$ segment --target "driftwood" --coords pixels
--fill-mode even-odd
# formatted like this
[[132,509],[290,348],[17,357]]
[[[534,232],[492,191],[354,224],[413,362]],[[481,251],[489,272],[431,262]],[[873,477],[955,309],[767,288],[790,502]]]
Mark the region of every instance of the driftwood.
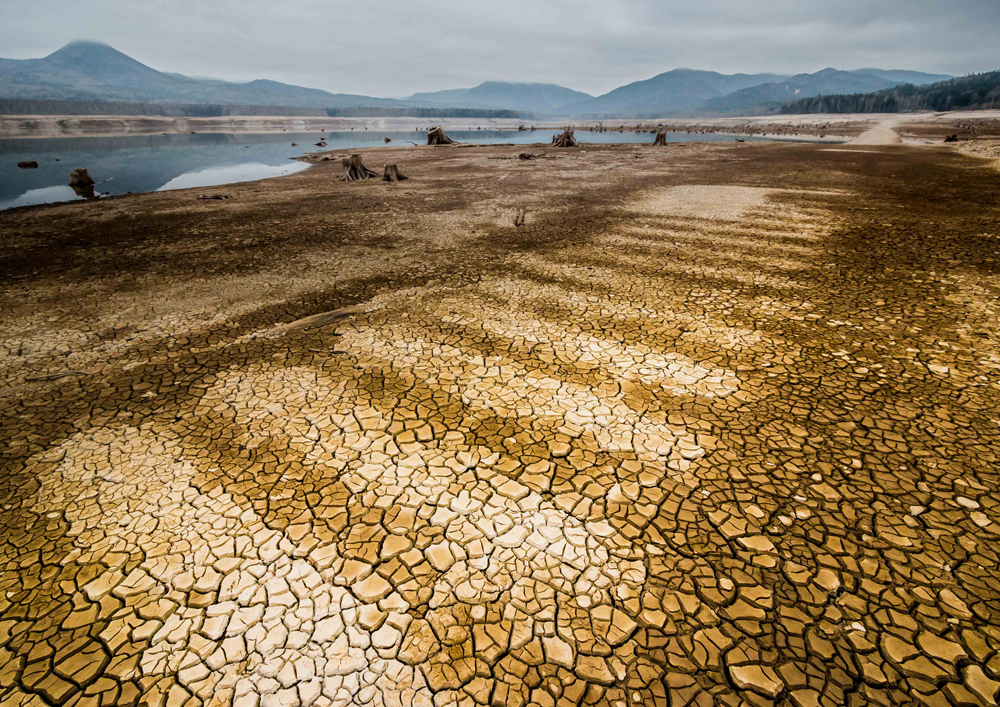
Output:
[[577,147],[578,143],[574,137],[574,131],[570,129],[567,129],[559,135],[554,136],[551,143],[553,147]]
[[397,182],[405,180],[409,178],[398,171],[397,165],[393,164],[388,164],[384,166],[384,173],[382,179],[385,182]]
[[377,177],[377,173],[369,169],[364,165],[361,157],[358,153],[348,158],[343,158],[342,162],[344,171],[342,180],[347,182],[362,180]]
[[324,327],[341,319],[364,312],[364,307],[360,305],[356,305],[340,309],[309,316],[284,324],[280,324],[272,329],[270,333],[277,334],[281,334],[301,330],[309,330]]
[[665,128],[659,130],[656,134],[653,144],[653,146],[667,146],[666,136],[666,132]]
[[517,158],[524,161],[535,159],[536,155],[529,153],[520,153]]
[[429,130],[427,138],[427,145],[445,145],[456,144],[444,132],[441,126],[435,126]]
[[71,172],[69,186],[75,186],[86,187],[95,185],[94,181],[90,176],[86,168],[77,168]]

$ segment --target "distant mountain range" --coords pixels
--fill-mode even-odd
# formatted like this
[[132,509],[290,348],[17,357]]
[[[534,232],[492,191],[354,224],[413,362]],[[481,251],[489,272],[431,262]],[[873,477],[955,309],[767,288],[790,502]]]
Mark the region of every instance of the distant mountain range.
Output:
[[191,78],[177,74],[167,74],[151,68],[104,44],[89,42],[74,42],[42,59],[17,60],[0,59],[0,97],[5,98],[80,101],[107,101],[200,104],[225,104],[324,108],[358,106],[397,107],[407,105],[399,101],[347,94],[337,94],[266,80],[239,83]]
[[0,98],[6,107],[59,105],[55,102],[180,105],[187,106],[183,114],[197,114],[197,106],[213,106],[224,112],[226,107],[259,107],[255,114],[291,108],[324,111],[331,115],[355,115],[361,109],[384,111],[386,115],[400,115],[412,110],[417,115],[441,117],[451,111],[457,116],[474,117],[476,109],[492,117],[510,117],[512,110],[526,118],[563,117],[655,117],[679,113],[730,114],[768,112],[792,100],[830,94],[862,94],[908,84],[920,86],[952,77],[911,71],[870,69],[843,71],[832,69],[789,77],[775,74],[727,74],[689,69],[675,69],[642,81],[631,83],[597,97],[553,84],[486,81],[477,87],[415,94],[403,100],[348,94],[338,94],[267,80],[238,83],[157,71],[106,45],[92,42],[74,42],[44,58],[24,60],[0,59]]
[[828,68],[812,74],[801,74],[787,78],[741,89],[724,96],[711,99],[704,103],[703,108],[708,111],[726,113],[742,112],[776,104],[780,105],[794,99],[829,94],[866,93],[908,83],[916,85],[928,84],[951,78],[950,76],[927,74],[916,72],[869,70],[845,71]]
[[591,95],[553,84],[531,83],[514,83],[490,81],[473,88],[414,94],[408,100],[412,102],[429,103],[459,107],[484,108],[502,108],[540,114],[556,114],[566,106],[593,99]]
[[870,93],[847,95],[823,95],[800,99],[787,103],[779,110],[783,113],[889,113],[928,110],[933,111],[997,109],[1000,105],[1000,70],[951,79],[923,86],[917,86],[911,83]]
[[771,74],[748,75],[744,74],[726,75],[714,72],[688,69],[676,69],[645,80],[636,82],[617,88],[606,94],[568,107],[574,115],[637,115],[697,111],[710,99],[747,87],[778,80],[782,76]]

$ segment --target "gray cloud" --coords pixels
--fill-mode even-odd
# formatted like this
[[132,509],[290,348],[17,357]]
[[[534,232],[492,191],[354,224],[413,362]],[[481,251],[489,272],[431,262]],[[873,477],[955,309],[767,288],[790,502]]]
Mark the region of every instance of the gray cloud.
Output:
[[340,92],[398,96],[418,91],[475,85],[484,80],[545,81],[596,94],[680,66],[730,72],[804,72],[832,66],[848,69],[874,66],[959,74],[1000,68],[1000,2],[993,0],[743,0],[496,0],[487,3],[476,0],[298,0],[292,4],[267,0],[91,0],[85,4],[76,0],[1,0],[0,55],[21,59],[46,55],[71,39],[102,40],[157,69],[237,80],[268,78]]

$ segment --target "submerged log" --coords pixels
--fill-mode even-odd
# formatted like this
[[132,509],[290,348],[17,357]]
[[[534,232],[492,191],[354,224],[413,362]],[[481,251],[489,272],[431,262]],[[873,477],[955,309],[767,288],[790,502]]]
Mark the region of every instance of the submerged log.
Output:
[[428,145],[445,145],[456,144],[444,132],[441,126],[435,126],[429,130],[427,142]]
[[70,176],[69,186],[78,186],[83,187],[92,186],[96,183],[90,176],[87,169],[83,168],[78,168],[73,170]]
[[577,147],[579,143],[575,140],[574,131],[570,129],[567,129],[559,135],[554,136],[552,140],[552,147]]
[[361,157],[358,153],[348,158],[343,158],[342,162],[344,170],[344,174],[342,180],[348,182],[374,178],[378,176],[377,173],[369,169],[364,165]]
[[653,146],[667,146],[666,135],[666,129],[660,129],[656,134],[653,144]]
[[384,165],[384,173],[382,179],[385,182],[397,182],[405,180],[409,178],[398,171],[397,165],[393,164]]

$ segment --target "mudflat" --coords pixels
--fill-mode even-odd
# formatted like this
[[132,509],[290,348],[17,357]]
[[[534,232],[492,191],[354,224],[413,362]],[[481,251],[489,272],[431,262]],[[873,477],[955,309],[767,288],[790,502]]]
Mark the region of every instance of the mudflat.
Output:
[[994,704],[1000,685],[1000,175],[993,163],[940,146],[686,143],[649,146],[395,148],[360,152],[370,168],[396,163],[408,182],[341,182],[340,153],[305,172],[269,181],[15,210],[0,214],[0,525],[0,694],[9,705],[383,705]]

